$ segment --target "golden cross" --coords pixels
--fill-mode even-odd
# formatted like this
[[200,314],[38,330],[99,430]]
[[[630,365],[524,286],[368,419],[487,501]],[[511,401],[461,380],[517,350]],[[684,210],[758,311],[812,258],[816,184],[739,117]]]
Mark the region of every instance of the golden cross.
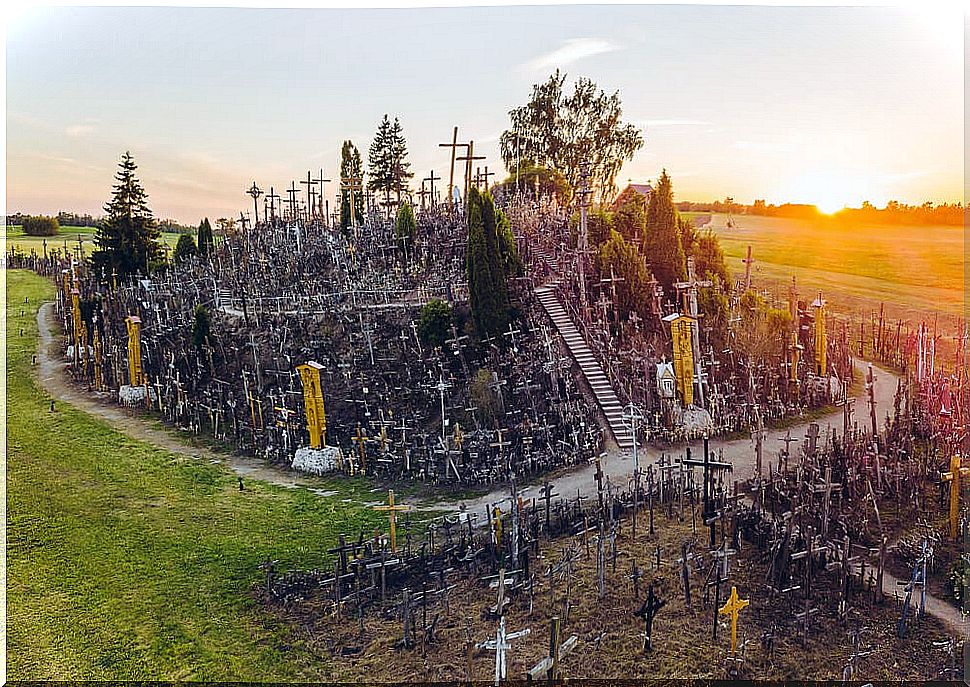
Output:
[[454,432],[454,440],[455,444],[459,451],[461,452],[464,438],[460,425],[456,422]]
[[731,650],[732,654],[736,654],[737,644],[737,639],[736,632],[739,613],[750,604],[750,600],[745,600],[739,599],[737,592],[736,587],[732,586],[731,593],[729,599],[719,610],[719,614],[731,616]]
[[495,506],[493,512],[493,518],[496,548],[501,550],[502,532],[501,509],[497,506]]
[[950,482],[950,509],[949,513],[950,527],[950,536],[951,540],[956,540],[959,513],[960,483],[960,478],[970,475],[970,467],[961,467],[961,456],[957,455],[952,455],[950,461],[950,471],[941,474],[941,480]]
[[392,553],[396,553],[396,513],[411,511],[412,507],[410,505],[402,504],[395,505],[394,498],[394,494],[393,490],[388,490],[388,505],[384,506],[373,506],[374,511],[387,511],[389,518],[389,528],[391,549]]

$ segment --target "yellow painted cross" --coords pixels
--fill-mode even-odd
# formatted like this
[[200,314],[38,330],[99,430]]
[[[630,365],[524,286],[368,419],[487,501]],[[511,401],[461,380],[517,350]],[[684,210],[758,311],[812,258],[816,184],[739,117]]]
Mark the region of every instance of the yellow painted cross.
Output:
[[454,442],[458,450],[461,451],[464,439],[463,433],[460,424],[456,423],[454,431]]
[[496,548],[500,550],[502,545],[502,520],[501,518],[502,514],[501,509],[496,505],[493,510],[493,521],[495,541]]
[[941,480],[950,482],[950,508],[949,512],[950,528],[950,536],[951,540],[956,540],[959,514],[960,484],[960,478],[970,475],[970,467],[961,467],[961,456],[957,455],[952,455],[950,461],[950,471],[941,474]]
[[388,505],[374,506],[373,509],[377,511],[384,511],[388,512],[389,520],[389,529],[391,549],[392,553],[396,553],[396,513],[411,511],[412,507],[406,504],[395,504],[394,499],[394,494],[393,490],[388,490]]
[[730,597],[724,605],[719,609],[719,613],[723,615],[731,615],[731,653],[735,655],[737,647],[737,639],[736,632],[739,613],[750,604],[750,600],[743,600],[738,597],[736,587],[732,586]]

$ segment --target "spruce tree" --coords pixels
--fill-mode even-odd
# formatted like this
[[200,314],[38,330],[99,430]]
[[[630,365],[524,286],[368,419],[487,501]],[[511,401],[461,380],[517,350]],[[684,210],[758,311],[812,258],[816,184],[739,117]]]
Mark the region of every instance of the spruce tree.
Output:
[[[347,140],[342,144],[340,172],[342,179],[361,179],[363,175],[363,168],[360,153],[351,141]],[[341,214],[340,225],[342,230],[346,232],[351,225],[352,218],[349,189],[344,188],[342,183],[341,196]],[[362,222],[364,218],[364,197],[362,188],[354,191],[353,197],[354,205],[353,219],[357,222]]]
[[147,271],[162,258],[163,251],[160,241],[160,233],[147,203],[148,196],[135,175],[137,167],[128,151],[122,157],[116,176],[112,199],[104,206],[105,218],[94,239],[98,248],[92,255],[92,261],[96,270],[100,270],[106,278],[113,272],[123,278],[141,271]]
[[198,250],[195,242],[191,235],[187,234],[181,234],[176,245],[173,258],[175,262],[179,262],[187,258],[198,254]]
[[611,275],[622,279],[616,285],[617,302],[615,306],[618,310],[619,317],[625,319],[635,310],[644,321],[648,319],[650,292],[650,273],[642,256],[634,245],[626,240],[617,230],[611,230],[610,239],[601,246],[598,258],[598,265],[601,276],[606,277]]
[[671,180],[664,169],[651,196],[648,208],[644,238],[644,253],[651,271],[663,287],[667,296],[675,297],[674,283],[686,279],[686,260],[678,227],[678,215],[674,205]]
[[396,195],[397,203],[400,204],[403,190],[407,189],[407,182],[413,177],[407,157],[407,146],[402,127],[397,117],[392,123],[386,113],[380,124],[369,149],[369,175],[368,188],[377,192],[383,192],[386,206],[390,206],[390,196],[393,191]]

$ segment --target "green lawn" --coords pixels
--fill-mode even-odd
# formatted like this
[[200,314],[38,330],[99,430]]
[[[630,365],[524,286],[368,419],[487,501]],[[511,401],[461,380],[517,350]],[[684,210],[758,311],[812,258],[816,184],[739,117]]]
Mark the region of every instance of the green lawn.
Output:
[[[66,244],[68,250],[73,253],[74,249],[78,246],[78,238],[81,237],[81,246],[85,255],[89,255],[96,247],[94,241],[96,227],[61,226],[57,236],[49,237],[26,236],[19,225],[6,226],[6,240],[7,252],[12,247],[21,252],[29,253],[32,249],[42,256],[45,239],[49,250],[54,249],[63,250]],[[174,249],[180,234],[172,232],[163,232],[161,236],[163,242]]]
[[7,548],[7,675],[9,679],[280,680],[329,679],[332,663],[305,650],[303,641],[268,621],[249,593],[259,578],[258,564],[269,558],[306,567],[326,564],[326,550],[341,532],[355,535],[363,525],[372,530],[385,521],[376,513],[353,504],[365,497],[361,483],[334,480],[327,486],[340,492],[332,498],[247,480],[244,493],[228,469],[155,448],[132,439],[62,402],[51,414],[47,394],[39,387],[30,361],[37,344],[36,311],[39,303],[54,296],[50,283],[25,271],[8,271],[7,276]]

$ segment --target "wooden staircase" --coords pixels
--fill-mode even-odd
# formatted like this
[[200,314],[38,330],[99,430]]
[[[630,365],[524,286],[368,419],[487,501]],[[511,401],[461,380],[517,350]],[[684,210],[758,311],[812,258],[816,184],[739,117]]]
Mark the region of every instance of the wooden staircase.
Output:
[[623,418],[622,406],[602,368],[559,299],[557,290],[553,286],[546,285],[536,288],[535,293],[541,305],[553,323],[579,367],[590,388],[616,442],[621,449],[630,449],[633,445],[633,437],[630,428]]

